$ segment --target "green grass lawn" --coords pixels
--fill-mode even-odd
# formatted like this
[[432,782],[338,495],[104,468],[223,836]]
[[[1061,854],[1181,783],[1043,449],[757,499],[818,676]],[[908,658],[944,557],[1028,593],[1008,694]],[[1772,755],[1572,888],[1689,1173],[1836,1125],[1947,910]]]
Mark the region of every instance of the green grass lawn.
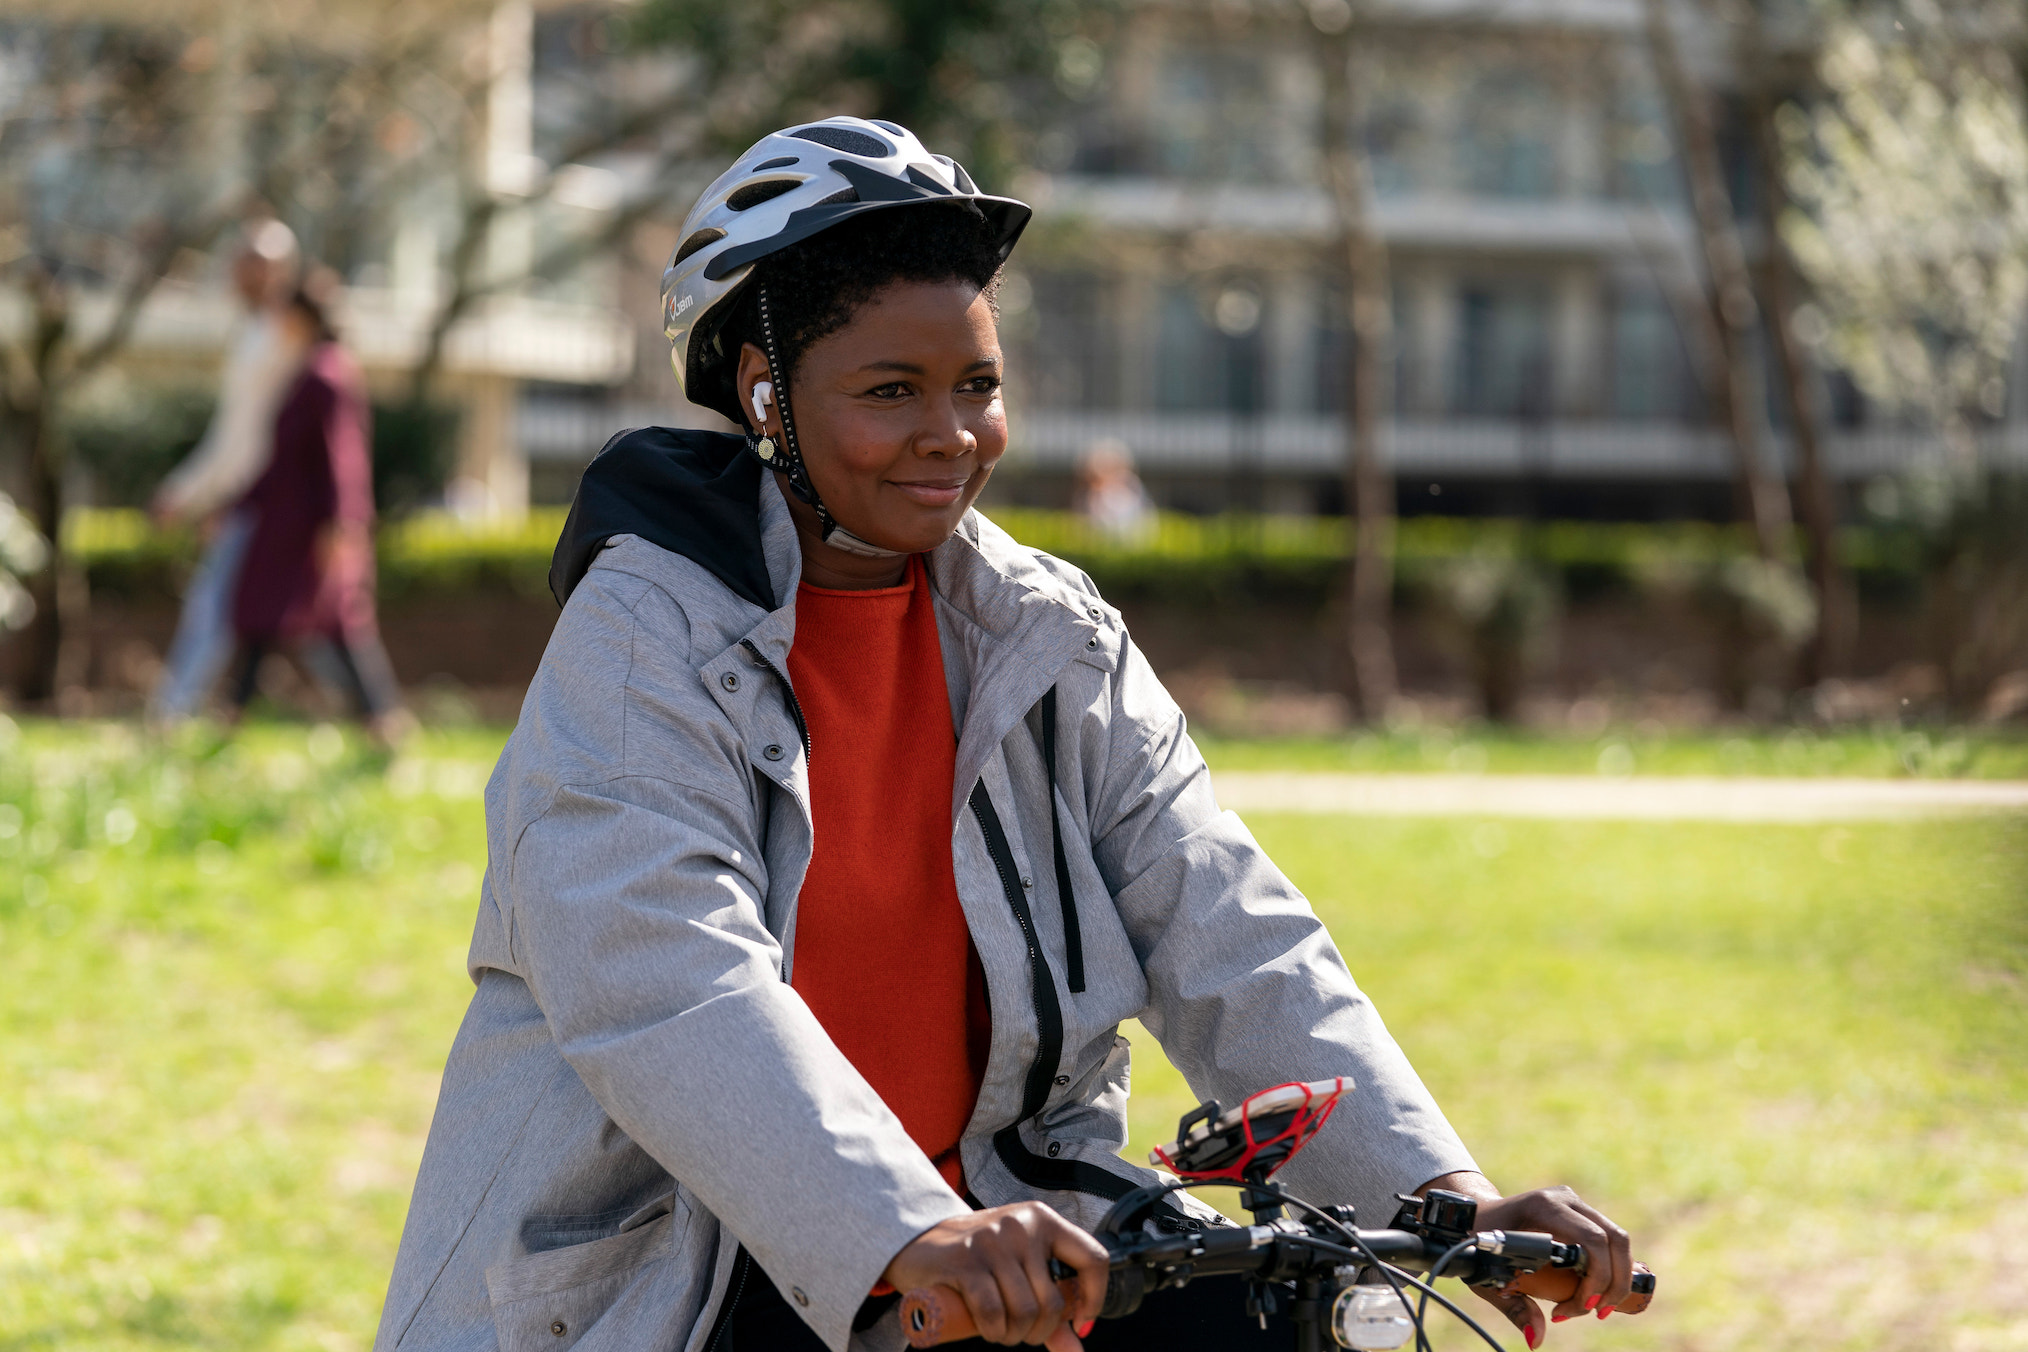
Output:
[[[1635,1229],[1664,1282],[1657,1309],[1637,1320],[1561,1325],[1559,1344],[1634,1349],[2028,1349],[2028,822],[1993,818],[1850,827],[1262,818],[1250,824],[1318,904],[1362,981],[1491,1174],[1510,1188],[1567,1180]],[[0,1265],[0,1349],[364,1349],[369,1343],[443,1057],[469,991],[462,968],[483,851],[479,797],[499,733],[434,731],[392,767],[371,759],[347,733],[283,724],[252,728],[233,744],[146,745],[127,727],[0,723]],[[1133,1151],[1166,1137],[1191,1096],[1141,1033]]]
[[2028,730],[1940,728],[1845,729],[1822,733],[1803,729],[1702,732],[1617,727],[1593,737],[1477,726],[1459,729],[1442,726],[1336,737],[1238,739],[1198,736],[1200,746],[1213,769],[1405,773],[1506,773],[1905,777],[2028,778]]

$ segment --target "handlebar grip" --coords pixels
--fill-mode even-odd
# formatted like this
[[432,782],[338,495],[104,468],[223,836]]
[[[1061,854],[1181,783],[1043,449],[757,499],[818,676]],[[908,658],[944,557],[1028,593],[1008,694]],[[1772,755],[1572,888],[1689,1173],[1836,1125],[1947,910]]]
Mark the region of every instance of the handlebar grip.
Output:
[[[970,1310],[960,1293],[951,1286],[939,1284],[910,1290],[904,1296],[898,1309],[901,1325],[911,1348],[928,1348],[979,1336]],[[1049,1261],[1050,1274],[1055,1280],[1066,1305],[1074,1305],[1079,1293],[1076,1271],[1053,1257]]]
[[912,1289],[904,1295],[899,1308],[901,1324],[910,1347],[920,1349],[977,1336],[977,1331],[968,1308],[956,1289],[943,1285]]
[[1570,1299],[1576,1292],[1582,1280],[1581,1274],[1566,1268],[1546,1267],[1523,1275],[1515,1281],[1518,1289],[1531,1296],[1556,1305]]
[[[1574,1295],[1582,1280],[1581,1269],[1562,1267],[1545,1267],[1523,1276],[1517,1281],[1517,1288],[1532,1297],[1552,1303],[1563,1303]],[[1646,1308],[1656,1289],[1656,1276],[1643,1265],[1638,1265],[1632,1279],[1630,1294],[1617,1309],[1632,1315]]]

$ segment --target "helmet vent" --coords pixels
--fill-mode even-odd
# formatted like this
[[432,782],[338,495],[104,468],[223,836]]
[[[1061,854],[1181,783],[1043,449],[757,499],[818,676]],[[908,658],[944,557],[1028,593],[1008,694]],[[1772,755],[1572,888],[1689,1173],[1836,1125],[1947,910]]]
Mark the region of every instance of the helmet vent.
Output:
[[968,195],[977,195],[978,189],[963,167],[950,157],[939,154],[932,156],[949,169],[959,192]]
[[890,121],[879,119],[872,119],[872,124],[898,136],[904,136],[908,134],[902,127]]
[[726,237],[727,231],[716,227],[707,227],[694,232],[681,243],[671,263],[672,267],[709,245]]
[[746,184],[732,192],[727,199],[726,205],[736,211],[744,211],[791,191],[800,186],[802,181],[794,179],[773,179]]
[[895,154],[894,148],[874,136],[846,128],[826,125],[801,128],[786,134],[846,153],[869,158],[883,158]]
[[792,166],[800,162],[798,157],[792,155],[772,158],[753,166],[752,172],[756,172]]
[[860,196],[856,189],[848,187],[823,199],[814,205],[821,206],[839,204],[852,203],[860,201]]

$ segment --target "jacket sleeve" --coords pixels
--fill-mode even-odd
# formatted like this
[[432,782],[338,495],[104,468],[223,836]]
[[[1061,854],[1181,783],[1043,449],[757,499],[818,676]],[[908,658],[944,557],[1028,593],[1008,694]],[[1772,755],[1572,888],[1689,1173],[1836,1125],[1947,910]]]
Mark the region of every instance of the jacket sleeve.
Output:
[[[564,1057],[617,1125],[700,1198],[749,1250],[829,1346],[844,1348],[853,1317],[895,1252],[931,1225],[967,1209],[781,976],[782,952],[762,919],[767,881],[752,781],[736,736],[691,670],[693,689],[645,690],[623,676],[636,639],[634,618],[603,570],[574,594],[553,644],[571,644],[576,661],[546,664],[495,792],[535,790],[548,801],[507,846],[502,896],[509,960],[527,982]],[[562,766],[565,781],[542,786],[549,771],[512,765],[523,755],[535,766]]]
[[330,471],[333,519],[344,526],[370,526],[375,518],[371,441],[371,413],[362,388],[353,383],[334,389],[332,403],[325,416],[325,438]]
[[223,373],[217,407],[200,443],[162,483],[161,498],[170,511],[185,517],[200,516],[235,502],[259,477],[271,458],[275,413],[299,362],[283,341],[272,318],[262,313],[247,320],[232,348]]
[[1347,967],[1340,951],[1304,897],[1272,863],[1237,816],[1217,809],[1208,769],[1186,733],[1183,717],[1137,649],[1128,643],[1114,684],[1106,763],[1092,801],[1093,851],[1147,975],[1151,1002],[1142,1017],[1198,1095],[1229,1104],[1272,1085],[1346,1075],[1355,1082],[1323,1133],[1281,1175],[1298,1194],[1321,1204],[1352,1202],[1367,1225],[1384,1224],[1393,1216],[1393,1197],[1451,1171],[1477,1167]]

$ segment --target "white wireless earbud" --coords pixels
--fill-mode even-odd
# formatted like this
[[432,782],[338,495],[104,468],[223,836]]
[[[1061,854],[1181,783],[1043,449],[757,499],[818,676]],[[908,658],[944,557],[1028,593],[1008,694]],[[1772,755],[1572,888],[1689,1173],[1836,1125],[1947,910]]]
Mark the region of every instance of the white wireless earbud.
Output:
[[766,422],[765,406],[773,403],[773,388],[770,381],[756,382],[752,390],[752,405],[756,427],[764,427]]

